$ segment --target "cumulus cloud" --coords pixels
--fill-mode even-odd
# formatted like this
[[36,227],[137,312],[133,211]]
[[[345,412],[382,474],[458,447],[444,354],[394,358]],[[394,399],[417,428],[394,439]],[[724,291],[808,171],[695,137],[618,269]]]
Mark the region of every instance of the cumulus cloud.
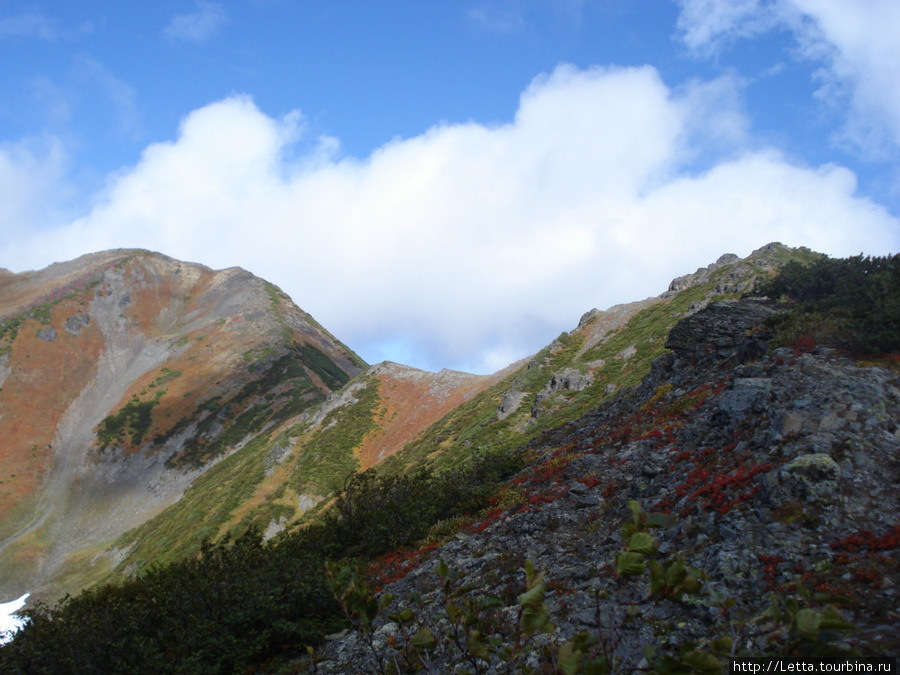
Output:
[[683,41],[695,53],[706,56],[716,53],[735,40],[752,37],[776,28],[785,28],[793,32],[797,43],[796,55],[822,65],[817,72],[819,97],[830,105],[845,106],[848,111],[844,138],[873,156],[895,153],[900,144],[900,44],[897,38],[897,28],[900,24],[900,4],[893,0],[872,0],[853,2],[842,0],[681,0],[682,8],[678,25]]
[[[299,159],[290,151],[304,130],[299,112],[277,120],[261,112],[248,97],[234,96],[194,111],[183,120],[176,140],[147,147],[137,165],[114,178],[92,212],[62,228],[0,245],[0,260],[35,267],[93,250],[137,245],[216,267],[239,265],[276,283],[368,361],[392,358],[428,368],[451,367],[490,372],[539,349],[588,310],[661,293],[671,278],[712,262],[725,251],[743,255],[774,239],[839,255],[897,251],[899,223],[881,207],[855,195],[855,175],[840,166],[807,167],[790,162],[773,149],[744,150],[746,127],[730,81],[698,82],[671,91],[652,67],[579,69],[564,66],[534,80],[521,97],[515,119],[504,125],[440,124],[418,137],[391,141],[364,159],[342,156],[336,139],[322,139],[318,147]],[[711,148],[698,130],[711,119],[723,119]]]
[[181,40],[191,42],[204,42],[218,32],[227,22],[227,15],[220,5],[202,0],[197,0],[197,11],[187,14],[176,14],[164,30],[166,37],[173,40]]

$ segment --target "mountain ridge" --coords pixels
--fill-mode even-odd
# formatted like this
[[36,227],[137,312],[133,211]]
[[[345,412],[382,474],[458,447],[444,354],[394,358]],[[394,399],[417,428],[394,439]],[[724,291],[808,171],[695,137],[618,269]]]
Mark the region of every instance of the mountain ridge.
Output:
[[[5,326],[14,318],[28,330],[0,340],[0,369],[16,368],[26,350],[41,350],[46,360],[52,348],[78,339],[91,345],[100,374],[82,378],[81,402],[72,394],[59,418],[60,438],[78,437],[79,459],[66,452],[68,471],[56,472],[58,486],[80,474],[93,488],[79,491],[84,515],[81,538],[40,533],[42,522],[30,521],[17,538],[7,524],[0,547],[0,570],[9,570],[4,592],[11,595],[28,590],[40,597],[145,570],[153,564],[196,553],[205,538],[218,539],[252,525],[271,537],[317,519],[350,474],[378,465],[384,473],[402,473],[418,466],[449,467],[483,447],[513,447],[599,403],[640,379],[664,348],[669,329],[677,319],[703,308],[711,299],[736,296],[750,288],[755,277],[800,254],[771,243],[742,260],[730,255],[675,281],[659,296],[586,313],[574,328],[536,354],[488,376],[442,370],[436,374],[389,362],[368,366],[274,286],[237,267],[219,271],[139,250],[108,251],[9,278],[0,288],[0,315]],[[89,520],[99,509],[85,495],[101,493],[118,484],[120,509],[99,528]],[[45,590],[26,585],[24,569],[42,569]],[[81,549],[71,542],[48,558],[55,538],[89,544]],[[0,404],[11,410],[9,397],[0,389]]]
[[[297,401],[275,398],[275,407],[306,407],[332,389],[324,381],[339,385],[361,370],[359,358],[286,301],[279,289],[238,268],[218,271],[144,251],[123,249],[84,256],[69,263],[57,263],[41,271],[9,276],[0,288],[3,331],[0,346],[2,426],[4,430],[2,524],[0,559],[4,580],[23,582],[23,569],[52,576],[65,565],[85,567],[87,560],[71,560],[70,545],[56,546],[60,542],[82,541],[94,562],[96,543],[109,541],[117,531],[135,525],[150,513],[176,501],[196,477],[196,470],[217,454],[214,438],[228,432],[228,422],[204,430],[204,416],[231,404],[238,422],[255,392],[240,395],[279,361],[289,364],[303,360],[290,350],[309,353],[312,365],[295,368],[295,380],[307,383]],[[31,500],[38,515],[16,517]],[[317,362],[326,352],[336,357],[333,368]],[[183,472],[172,469],[179,464],[195,469]],[[99,517],[102,512],[117,514],[112,519]]]

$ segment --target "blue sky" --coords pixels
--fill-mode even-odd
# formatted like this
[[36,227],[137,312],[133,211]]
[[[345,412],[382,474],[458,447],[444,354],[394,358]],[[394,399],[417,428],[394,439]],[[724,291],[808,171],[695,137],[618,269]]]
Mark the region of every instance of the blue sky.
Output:
[[101,249],[137,246],[214,267],[241,266],[274,282],[369,362],[391,359],[432,370],[447,367],[487,373],[539,349],[590,309],[659,294],[671,278],[712,262],[724,251],[744,255],[774,239],[836,255],[897,253],[900,242],[900,39],[900,4],[892,0],[445,0],[423,1],[169,0],[149,3],[0,0],[0,265],[19,272]]

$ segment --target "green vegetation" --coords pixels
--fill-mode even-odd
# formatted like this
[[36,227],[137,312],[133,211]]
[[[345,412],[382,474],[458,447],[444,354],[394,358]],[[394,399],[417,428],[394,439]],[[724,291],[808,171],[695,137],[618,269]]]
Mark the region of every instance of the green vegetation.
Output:
[[339,492],[345,479],[360,467],[354,452],[362,443],[367,433],[375,428],[377,411],[380,405],[380,383],[377,379],[363,376],[358,382],[363,384],[352,393],[356,399],[355,403],[337,408],[326,415],[320,427],[304,445],[304,452],[294,468],[292,486],[299,492],[310,492],[326,495]]
[[[385,460],[379,467],[387,473],[401,472],[423,464],[437,468],[451,466],[477,449],[496,448],[510,450],[529,441],[548,429],[576,419],[590,409],[599,406],[615,392],[638,384],[649,371],[653,360],[664,353],[668,333],[694,302],[720,299],[726,297],[713,295],[715,288],[723,282],[731,268],[725,267],[713,272],[705,283],[682,291],[673,299],[656,303],[639,311],[620,329],[608,335],[598,344],[582,352],[584,339],[583,335],[562,333],[552,346],[539,351],[527,366],[464,403],[430,427],[400,452]],[[604,364],[593,368],[593,384],[579,392],[564,392],[557,401],[547,402],[555,409],[531,419],[531,405],[535,395],[549,383],[553,375],[567,368],[584,372],[589,366],[600,362]],[[525,397],[518,411],[501,421],[497,416],[497,408],[503,395],[512,388],[524,393]],[[772,256],[792,254],[777,251]]]
[[16,338],[19,330],[26,319],[25,314],[19,314],[0,319],[0,343],[5,343],[0,349],[0,356],[11,353],[12,345]]
[[[562,644],[538,644],[535,635],[554,632],[545,601],[548,591],[543,572],[535,570],[530,560],[524,562],[525,584],[515,598],[515,622],[504,621],[499,611],[511,604],[509,600],[492,594],[440,560],[436,567],[440,594],[436,603],[413,593],[393,612],[395,596],[387,592],[378,596],[351,566],[326,563],[326,572],[333,595],[373,659],[378,673],[455,672],[482,674],[490,672],[533,673],[536,663],[564,675],[602,675],[639,671],[663,675],[725,673],[731,657],[856,658],[860,653],[836,645],[843,632],[856,629],[822,593],[814,595],[800,583],[792,595],[772,593],[769,606],[759,616],[741,617],[734,600],[715,590],[704,571],[687,565],[681,557],[660,557],[658,540],[649,532],[653,528],[671,528],[676,520],[669,514],[644,512],[637,501],[628,502],[632,517],[622,525],[622,547],[613,560],[617,584],[612,590],[598,592],[593,630],[581,632]],[[686,597],[702,594],[722,618],[718,629],[724,632],[695,643],[658,640],[630,658],[619,646],[628,615],[639,615],[639,607],[662,602],[689,604]],[[375,640],[376,619],[380,614],[396,624],[394,640]],[[749,637],[769,636],[769,650],[764,653],[748,651]],[[609,607],[628,610],[622,613],[600,611],[600,598]],[[644,580],[645,592],[636,595],[633,587]],[[636,656],[642,656],[647,665],[640,668]]]
[[158,404],[165,390],[159,390],[151,400],[140,400],[136,394],[116,413],[103,419],[97,429],[97,441],[100,452],[121,443],[130,435],[130,445],[135,448],[139,447],[152,423],[152,411]]
[[7,673],[236,673],[280,653],[286,645],[316,644],[322,636],[341,627],[318,557],[287,543],[280,546],[264,546],[258,534],[249,533],[232,542],[204,546],[199,556],[153,569],[139,577],[118,584],[102,586],[63,601],[55,608],[40,605],[29,611],[31,625],[0,651],[0,670]]
[[775,277],[757,288],[759,293],[776,299],[783,298],[795,304],[794,310],[775,319],[772,324],[779,333],[783,345],[799,341],[832,343],[858,353],[873,354],[900,350],[900,254],[883,257],[857,256],[845,259],[820,258],[807,265],[792,262],[784,266]]
[[[168,467],[199,466],[222,454],[269,423],[279,423],[287,420],[324,399],[323,395],[312,383],[301,361],[290,353],[273,360],[258,360],[266,368],[257,378],[246,383],[236,394],[226,401],[217,396],[206,401],[198,410],[198,418],[183,418],[164,434],[157,436],[153,443],[161,444],[185,430],[190,424],[197,424],[194,436],[186,440],[180,453],[167,459]],[[276,402],[262,402],[276,390],[284,392]],[[217,424],[225,426],[218,434],[213,432]]]
[[[191,466],[220,455],[242,441],[247,445],[211,467],[174,506],[117,541],[119,548],[133,547],[119,570],[134,576],[63,601],[59,606],[32,609],[33,624],[0,652],[2,672],[270,672],[281,657],[292,658],[340,627],[353,624],[365,634],[370,619],[390,605],[367,589],[356,572],[377,557],[432,549],[468,519],[486,516],[488,504],[500,509],[499,486],[524,466],[526,454],[517,450],[541,431],[574,419],[610,396],[610,391],[638,383],[663,348],[668,331],[696,300],[709,300],[726,271],[720,269],[704,284],[642,310],[624,327],[583,353],[584,336],[564,334],[525,367],[463,404],[375,470],[358,473],[355,452],[377,422],[381,400],[377,379],[369,379],[353,391],[356,402],[331,411],[313,434],[302,423],[283,431],[295,416],[323,399],[308,375],[307,368],[332,387],[347,382],[347,376],[312,345],[294,345],[288,354],[251,353],[249,369],[260,374],[229,399],[208,399],[196,420],[183,420],[158,443],[196,423],[198,433],[172,465]],[[495,655],[516,667],[534,653],[532,638],[548,628],[542,575],[529,567],[517,603],[513,642],[487,639],[498,599],[486,597],[443,564],[437,569],[448,621],[397,639],[410,668],[426,668],[427,653],[455,630],[455,665],[483,673],[486,658]],[[704,574],[677,559],[661,560],[649,527],[670,525],[670,520],[632,508],[632,518],[623,531],[623,547],[613,564],[632,606],[649,601],[681,602],[707,584]],[[257,492],[274,446],[306,433],[289,487],[334,498],[331,508],[320,505],[315,522],[264,544],[250,524],[261,529],[272,519],[293,514],[282,493],[235,525],[235,511]],[[795,647],[820,640],[820,627],[844,628],[834,610],[794,598],[774,599],[777,627]],[[601,636],[582,634],[546,657],[563,673],[606,673],[619,667],[601,632],[617,626],[597,626]],[[707,646],[683,645],[673,654],[647,654],[649,667],[659,673],[715,671],[727,643],[713,640]],[[555,374],[566,368],[594,372],[594,384],[580,392],[562,392],[547,401],[548,413],[531,418],[531,402]],[[137,409],[103,427],[108,436],[134,434],[144,418]],[[504,420],[496,419],[499,400],[511,387],[526,394],[521,409]],[[503,494],[515,503],[523,498],[523,488],[505,486]],[[404,630],[413,623],[410,613],[390,617]],[[662,406],[670,392],[661,388],[649,405]],[[266,287],[278,313],[282,295],[272,286]],[[690,405],[708,395],[705,391],[682,398]],[[634,601],[634,587],[646,582],[647,593]],[[159,385],[178,375],[172,370],[156,379]],[[738,637],[749,623],[731,625]],[[686,404],[673,401],[664,412]],[[535,493],[528,504],[543,503]]]
[[[254,530],[216,544],[200,542],[194,553],[176,560],[138,569],[135,577],[92,589],[52,607],[40,605],[26,612],[33,623],[0,651],[0,671],[39,673],[121,673],[144,672],[177,673],[235,673],[257,668],[280,655],[296,657],[305,646],[319,644],[325,636],[347,624],[341,609],[328,591],[324,562],[354,556],[360,564],[393,545],[410,545],[436,521],[482,509],[499,482],[521,467],[521,460],[503,454],[488,454],[455,472],[438,476],[424,471],[411,480],[386,479],[369,472],[348,480],[348,490],[327,518],[300,531],[263,543]],[[199,489],[210,491],[240,472],[243,452],[220,462],[173,509],[196,500]],[[377,532],[391,531],[390,543],[372,535],[361,544],[356,534],[371,523]],[[160,546],[173,545],[185,535],[176,528],[166,533],[171,539]],[[410,521],[397,517],[411,514],[410,503],[421,505],[421,514]],[[245,449],[258,454],[267,447],[263,441]],[[182,524],[195,515],[185,508],[179,514]],[[125,563],[136,564],[131,556]]]
[[64,301],[75,298],[81,298],[83,303],[83,296],[101,282],[97,279],[85,283],[83,286],[67,292],[60,291],[60,295],[45,303],[30,307],[27,311],[0,319],[0,356],[11,353],[12,345],[16,338],[19,330],[28,319],[33,319],[46,326],[51,323],[52,310],[54,306]]
[[264,476],[265,459],[269,452],[270,440],[269,435],[263,434],[250,441],[239,453],[232,454],[213,466],[188,488],[182,498],[161,514],[123,535],[115,544],[120,548],[127,548],[135,542],[120,568],[138,572],[149,569],[152,563],[166,563],[197,554],[205,540],[217,540],[223,535],[222,529],[232,519],[234,510],[252,496]]
[[165,384],[181,375],[181,371],[173,370],[164,366],[159,373],[161,373],[148,387],[153,388]]
[[297,358],[318,375],[326,386],[333,391],[339,389],[349,381],[350,377],[320,350],[313,345],[307,343],[295,344],[291,346]]
[[424,467],[410,474],[384,475],[373,469],[352,475],[346,480],[334,508],[325,514],[323,527],[331,536],[330,544],[346,551],[373,557],[392,551],[403,545],[423,539],[435,524],[461,515],[474,513],[487,504],[500,482],[524,467],[522,455],[498,451],[476,453],[457,467],[439,472]]

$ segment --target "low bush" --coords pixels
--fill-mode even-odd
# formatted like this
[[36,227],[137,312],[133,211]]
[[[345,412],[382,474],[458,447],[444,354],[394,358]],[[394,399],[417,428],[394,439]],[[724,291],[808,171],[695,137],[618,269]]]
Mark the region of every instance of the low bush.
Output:
[[867,354],[900,351],[900,255],[873,257],[861,255],[844,259],[821,258],[807,265],[791,262],[780,269],[777,275],[757,288],[758,293],[776,299],[785,299],[796,304],[792,311],[773,320],[773,325],[782,336],[782,342],[794,342],[810,337],[837,345],[859,353]]

